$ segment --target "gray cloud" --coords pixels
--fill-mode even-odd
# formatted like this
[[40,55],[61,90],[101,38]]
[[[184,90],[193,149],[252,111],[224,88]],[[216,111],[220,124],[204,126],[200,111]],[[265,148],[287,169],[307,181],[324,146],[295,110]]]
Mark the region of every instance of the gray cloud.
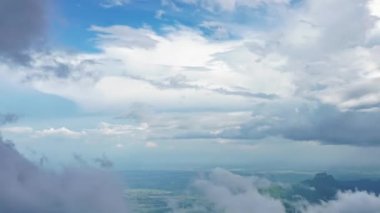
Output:
[[[129,27],[115,25],[117,26],[105,27],[95,26],[91,26],[90,30],[97,33],[98,46],[106,45],[112,45],[120,47],[127,47],[131,48],[138,47],[149,49],[154,47],[158,42],[150,37],[152,36],[147,35],[148,30],[144,29],[136,29]],[[123,35],[123,37],[117,36],[119,35]]]
[[84,159],[82,155],[75,153],[73,153],[73,159],[81,166],[87,166],[88,164],[86,160]]
[[18,116],[18,115],[10,113],[8,113],[4,114],[0,113],[0,125],[2,125],[15,122],[17,121],[19,117]]
[[279,98],[276,94],[258,93],[251,92],[249,89],[241,87],[229,88],[217,87],[219,88],[210,88],[203,86],[195,84],[190,81],[183,75],[178,75],[169,77],[164,79],[160,81],[156,80],[151,80],[143,77],[128,75],[123,76],[126,77],[137,80],[141,81],[146,82],[160,89],[187,89],[202,90],[209,91],[225,95],[235,96],[239,96],[248,98],[252,98],[268,100],[273,100]]
[[28,53],[29,50],[38,43],[43,41],[43,35],[46,24],[46,6],[47,2],[44,0],[1,0],[0,5],[0,57],[12,60],[11,61],[24,64],[30,60]]
[[100,171],[82,168],[80,169],[66,169],[59,173],[48,172],[41,169],[30,162],[22,156],[6,141],[0,138],[0,212],[13,213],[39,213],[43,212],[60,213],[81,213],[85,212],[98,213],[125,213],[127,211],[120,186],[110,175]]
[[285,105],[275,106],[267,105],[263,105],[255,110],[251,121],[245,123],[238,128],[227,129],[217,135],[217,137],[228,138],[234,138],[257,139],[273,136],[279,136],[293,140],[308,141],[312,140],[319,141],[325,144],[347,144],[359,146],[373,146],[380,145],[380,133],[378,130],[378,125],[380,122],[380,112],[376,111],[341,111],[334,106],[317,103],[308,103],[298,104],[286,103]]
[[361,110],[376,110],[380,109],[380,78],[375,78],[373,79],[367,79],[360,81],[355,82],[338,89],[339,90],[333,92],[329,91],[322,93],[322,97],[326,97],[327,101],[339,106],[339,107],[344,109]]
[[113,167],[113,162],[110,160],[109,160],[107,156],[103,154],[102,157],[96,158],[94,160],[95,163],[98,163],[101,168],[109,168]]

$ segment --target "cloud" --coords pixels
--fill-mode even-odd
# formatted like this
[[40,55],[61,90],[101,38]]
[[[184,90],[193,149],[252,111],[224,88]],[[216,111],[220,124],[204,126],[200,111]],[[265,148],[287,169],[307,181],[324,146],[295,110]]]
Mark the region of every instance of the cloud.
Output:
[[0,113],[0,126],[3,125],[10,123],[16,122],[19,118],[19,116],[15,114],[10,113],[4,114]]
[[352,84],[338,88],[332,93],[331,92],[322,92],[320,96],[322,100],[326,103],[328,103],[336,105],[340,108],[346,110],[357,110],[361,111],[370,110],[375,111],[380,109],[380,78],[370,78],[372,79],[361,80]]
[[213,11],[227,11],[231,12],[236,10],[236,9],[240,7],[257,8],[264,5],[283,4],[288,4],[291,2],[288,0],[216,0],[212,1],[208,0],[181,0],[181,2],[189,4],[196,4],[201,7],[208,10]]
[[84,158],[82,155],[75,153],[73,153],[73,159],[81,166],[87,166],[88,164],[88,163]]
[[215,169],[210,174],[207,179],[202,179],[195,181],[194,185],[206,198],[210,202],[215,205],[217,211],[226,212],[226,213],[261,212],[285,213],[285,208],[280,201],[265,195],[260,194],[257,187],[254,184],[249,178],[240,176],[222,169]]
[[101,123],[99,128],[95,131],[97,131],[101,134],[106,135],[134,135],[145,131],[148,130],[149,126],[147,123],[142,123],[137,125],[119,124],[112,124],[104,122],[102,123]]
[[[372,1],[358,0],[347,2],[342,0],[326,1],[311,0],[305,2],[298,8],[287,14],[282,25],[275,34],[273,42],[281,37],[281,41],[276,46],[277,51],[288,58],[288,62],[284,69],[294,72],[294,82],[297,88],[295,94],[307,98],[316,98],[325,103],[336,105],[341,109],[345,110],[376,107],[379,95],[375,85],[379,76],[379,62],[375,59],[379,54],[377,37],[371,34],[378,29],[377,18],[374,12],[370,12]],[[323,12],[327,10],[334,10],[340,12],[330,16]],[[349,25],[346,23],[354,23]]]
[[101,168],[112,168],[113,166],[113,162],[107,158],[107,156],[103,154],[102,157],[96,158],[94,160],[95,163],[98,163]]
[[[118,26],[117,25],[109,27],[91,26],[90,30],[97,33],[97,40],[99,45],[107,47],[108,46],[115,46],[131,48],[137,47],[150,49],[154,47],[157,42],[154,38],[154,34],[148,29],[136,29],[126,26]],[[122,37],[117,35],[126,35]]]
[[380,133],[375,129],[380,120],[380,113],[377,111],[342,111],[334,106],[322,104],[318,102],[285,102],[281,103],[269,104],[258,107],[254,110],[250,121],[243,124],[236,128],[227,129],[219,133],[216,137],[227,138],[234,138],[259,139],[274,136],[278,136],[293,140],[306,141],[318,141],[325,144],[346,144],[360,146],[375,146],[379,145],[380,137]]
[[145,147],[147,148],[154,149],[152,148],[157,148],[158,146],[158,144],[153,142],[147,142],[146,144],[145,142]]
[[[285,61],[275,55],[269,55],[262,59],[260,63],[247,63],[262,57],[246,48],[245,41],[215,41],[208,38],[199,31],[182,26],[168,27],[161,28],[164,32],[160,34],[147,27],[137,28],[116,25],[107,27],[94,26],[90,28],[97,33],[97,44],[102,53],[72,55],[66,54],[58,54],[51,56],[42,56],[38,58],[39,67],[45,68],[44,63],[57,68],[57,64],[65,63],[70,65],[70,72],[64,72],[58,75],[48,75],[44,72],[44,78],[29,78],[28,84],[39,91],[64,97],[73,101],[89,110],[97,110],[119,111],[137,103],[147,104],[159,109],[188,109],[203,110],[213,108],[248,108],[257,102],[274,99],[282,96],[286,96],[293,91],[290,74],[276,70]],[[54,57],[59,58],[56,64],[52,64]],[[85,63],[81,61],[92,61],[97,63]],[[276,85],[270,84],[277,81]],[[82,93],[76,93],[79,89]],[[275,64],[271,60],[276,60]]]
[[351,213],[357,212],[376,213],[380,210],[380,197],[374,194],[363,191],[352,192],[348,191],[349,192],[338,192],[336,199],[331,201],[325,202],[319,205],[312,205],[303,210],[304,213]]
[[51,128],[39,130],[35,131],[35,135],[38,136],[42,137],[55,136],[72,137],[74,138],[86,135],[86,132],[84,131],[79,132],[71,130],[65,127],[60,127],[62,128]]
[[157,10],[155,13],[155,18],[160,20],[161,19],[162,19],[165,14],[165,11],[160,9],[161,10]]
[[42,212],[73,213],[89,212],[98,213],[106,213],[110,212],[119,213],[123,213],[127,212],[122,192],[118,183],[107,173],[86,168],[76,169],[64,169],[62,172],[56,173],[43,170],[34,165],[22,156],[13,148],[0,139],[0,185],[1,189],[0,196],[0,211],[12,213],[38,213]]
[[100,4],[102,7],[109,8],[121,6],[123,6],[131,2],[129,1],[131,0],[105,0]]
[[18,63],[24,64],[30,60],[28,51],[29,51],[39,43],[43,42],[44,38],[44,33],[46,25],[46,11],[48,2],[44,0],[2,0],[0,3],[0,33],[1,31],[0,40],[0,58],[6,58]]
[[18,134],[24,134],[33,133],[34,131],[34,129],[30,127],[24,126],[15,126],[13,127],[4,127],[0,129],[2,132]]
[[[34,140],[39,139],[64,138],[68,140],[74,140],[79,139],[89,141],[98,141],[100,137],[104,140],[121,139],[131,142],[140,142],[144,145],[147,142],[155,142],[155,140],[170,139],[198,139],[204,136],[211,138],[226,129],[238,126],[243,122],[248,122],[250,119],[251,111],[241,112],[189,112],[185,113],[181,112],[161,112],[153,111],[150,106],[137,104],[125,109],[125,113],[113,118],[112,122],[101,122],[96,126],[92,128],[85,127],[76,129],[65,127],[44,127],[37,129],[27,126],[17,126],[1,127],[0,130],[10,137],[16,137],[20,136],[27,137],[32,137]],[[224,119],[224,123],[219,121]]]
[[87,134],[86,130],[77,131],[69,129],[70,128],[64,127],[54,128],[54,127],[43,129],[41,129],[37,130],[31,127],[27,126],[13,126],[9,127],[4,127],[0,128],[0,130],[6,133],[9,133],[18,135],[22,134],[29,135],[35,137],[63,137],[74,138],[78,138],[82,136],[86,136]]

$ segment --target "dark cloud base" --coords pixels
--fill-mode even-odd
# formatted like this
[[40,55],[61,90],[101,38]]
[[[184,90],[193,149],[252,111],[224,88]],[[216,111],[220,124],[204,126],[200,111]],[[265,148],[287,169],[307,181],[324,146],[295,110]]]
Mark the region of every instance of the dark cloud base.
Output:
[[217,137],[226,138],[255,139],[260,139],[272,136],[278,136],[293,140],[302,141],[318,141],[324,144],[336,144],[360,146],[376,146],[380,145],[380,131],[377,129],[380,122],[380,113],[376,111],[342,111],[334,106],[318,103],[307,103],[296,105],[286,103],[278,106],[264,105],[257,109],[253,113],[253,118],[248,122],[243,124],[237,129],[228,129],[217,135]]
[[47,0],[0,0],[0,58],[7,59],[19,64],[26,64],[30,59],[28,51],[32,48],[43,42],[44,38],[44,33],[46,26],[46,20]]

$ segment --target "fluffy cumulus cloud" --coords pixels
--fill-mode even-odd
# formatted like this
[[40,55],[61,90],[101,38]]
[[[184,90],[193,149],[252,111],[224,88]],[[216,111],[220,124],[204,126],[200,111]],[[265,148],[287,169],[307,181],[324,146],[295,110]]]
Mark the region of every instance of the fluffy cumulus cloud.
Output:
[[22,156],[15,150],[10,142],[0,139],[0,185],[1,189],[0,196],[0,211],[12,213],[35,213],[46,212],[69,213],[91,212],[98,213],[104,213],[108,212],[123,213],[128,212],[126,208],[122,192],[119,185],[112,176],[101,171],[82,168],[80,170],[74,169],[66,169],[62,172],[56,173],[46,171],[39,168]]
[[352,213],[356,212],[377,213],[380,208],[380,197],[376,196],[376,195],[365,192],[338,192],[336,200],[325,202],[320,205],[310,206],[303,210],[306,213]]
[[[316,98],[325,103],[332,104],[343,110],[353,110],[357,109],[368,110],[377,108],[379,94],[375,86],[379,76],[379,63],[375,58],[379,55],[378,37],[371,32],[378,30],[377,17],[372,11],[374,7],[372,1],[358,0],[348,2],[337,0],[334,1],[305,1],[302,6],[287,16],[287,20],[280,32],[283,37],[278,47],[281,52],[289,57],[288,69],[297,74],[294,82],[297,86],[297,94],[308,97]],[[324,13],[327,9],[339,11],[337,14],[329,16]]]
[[216,169],[212,171],[207,179],[203,179],[197,180],[194,184],[197,189],[205,196],[208,201],[215,205],[216,210],[229,213],[236,212],[236,213],[251,212],[262,212],[285,213],[285,209],[280,201],[265,195],[260,194],[257,187],[251,179],[234,174],[222,169]]
[[5,59],[3,58],[10,59],[18,63],[20,62],[24,64],[29,61],[30,57],[28,52],[39,43],[43,42],[43,35],[46,25],[46,7],[47,1],[43,0],[4,0],[0,2],[0,29],[1,33],[0,38],[0,58]]

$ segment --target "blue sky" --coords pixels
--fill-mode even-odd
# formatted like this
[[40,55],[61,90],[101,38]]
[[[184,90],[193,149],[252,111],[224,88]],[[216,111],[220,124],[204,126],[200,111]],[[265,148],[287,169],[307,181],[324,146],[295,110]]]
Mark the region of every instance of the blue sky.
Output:
[[[59,0],[49,3],[42,1],[45,15],[27,23],[32,26],[14,34],[21,37],[15,41],[4,35],[0,37],[0,116],[10,113],[18,116],[17,122],[5,122],[0,128],[3,136],[12,140],[21,151],[36,161],[42,156],[48,156],[51,165],[74,163],[73,154],[79,154],[89,161],[103,155],[113,161],[118,169],[189,169],[219,166],[246,167],[261,170],[276,170],[280,169],[309,170],[379,168],[380,164],[376,159],[380,152],[380,135],[377,126],[380,121],[380,64],[377,59],[380,54],[380,2],[376,0],[308,0],[300,1],[278,0],[156,0],[108,0]],[[334,11],[333,15],[324,12]]]

